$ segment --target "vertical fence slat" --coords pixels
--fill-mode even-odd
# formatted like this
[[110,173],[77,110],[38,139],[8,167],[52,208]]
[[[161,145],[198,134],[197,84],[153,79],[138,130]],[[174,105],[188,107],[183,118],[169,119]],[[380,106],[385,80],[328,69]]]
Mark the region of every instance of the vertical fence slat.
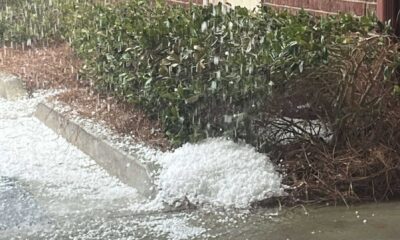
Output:
[[398,16],[399,16],[400,5],[398,1],[399,0],[378,0],[377,5],[377,15],[380,21],[381,21],[385,22],[390,20],[394,29],[398,35],[400,32],[400,28],[399,24],[400,24]]

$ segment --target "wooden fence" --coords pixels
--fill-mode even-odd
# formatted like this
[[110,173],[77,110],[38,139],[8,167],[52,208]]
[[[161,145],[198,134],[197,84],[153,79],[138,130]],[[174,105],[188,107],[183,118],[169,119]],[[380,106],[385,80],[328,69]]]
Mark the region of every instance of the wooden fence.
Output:
[[202,5],[207,3],[226,2],[230,3],[233,5],[240,5],[252,8],[260,4],[280,9],[285,9],[294,12],[304,9],[316,15],[336,14],[339,12],[349,12],[359,16],[365,15],[371,13],[375,13],[381,21],[390,21],[399,34],[400,32],[400,0],[241,0],[243,1],[236,0],[167,0],[171,3],[188,5],[190,1],[194,4]]

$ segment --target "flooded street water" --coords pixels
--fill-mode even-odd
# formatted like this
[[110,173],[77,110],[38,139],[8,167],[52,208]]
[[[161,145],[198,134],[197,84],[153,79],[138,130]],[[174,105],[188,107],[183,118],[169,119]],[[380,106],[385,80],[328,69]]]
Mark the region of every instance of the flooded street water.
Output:
[[211,206],[198,208],[194,210],[177,210],[153,207],[151,202],[139,195],[136,190],[123,184],[100,168],[94,161],[46,127],[39,121],[31,116],[29,108],[0,100],[0,239],[150,239],[205,239],[304,240],[315,239],[328,240],[332,239],[395,240],[400,238],[400,203],[373,204],[348,208],[344,207],[330,207],[306,209],[299,207],[295,209],[266,209],[244,210]]

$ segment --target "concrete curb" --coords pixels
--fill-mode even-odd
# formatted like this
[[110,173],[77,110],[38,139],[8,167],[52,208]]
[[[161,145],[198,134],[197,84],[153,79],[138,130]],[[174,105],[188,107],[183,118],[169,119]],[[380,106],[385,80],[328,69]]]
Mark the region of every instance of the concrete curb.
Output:
[[4,98],[8,100],[14,100],[21,97],[26,96],[27,96],[27,92],[21,79],[13,75],[0,72],[0,97]]
[[140,193],[146,197],[155,197],[155,192],[151,178],[148,173],[148,167],[143,165],[139,159],[140,156],[129,155],[118,149],[117,149],[104,140],[87,131],[83,127],[69,119],[64,114],[57,112],[51,104],[47,103],[40,103],[38,106],[34,116],[41,121],[48,127],[63,137],[69,142],[91,157],[93,159],[111,175],[117,177],[124,183],[137,189],[139,193]]

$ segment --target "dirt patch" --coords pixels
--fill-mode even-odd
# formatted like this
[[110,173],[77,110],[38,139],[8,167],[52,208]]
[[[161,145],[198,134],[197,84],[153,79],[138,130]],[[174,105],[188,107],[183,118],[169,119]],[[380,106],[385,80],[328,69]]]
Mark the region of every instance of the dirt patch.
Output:
[[0,49],[0,70],[6,72],[16,75],[25,81],[26,86],[30,92],[36,89],[59,88],[76,88],[82,85],[78,77],[78,72],[80,65],[80,61],[74,54],[71,48],[66,44],[61,44],[46,48],[37,48],[15,49],[5,47]]
[[144,142],[152,146],[163,150],[169,148],[169,143],[167,139],[164,135],[159,123],[149,119],[145,113],[139,108],[133,105],[119,101],[112,97],[98,94],[92,90],[85,82],[80,80],[79,75],[79,71],[81,64],[80,60],[76,57],[72,49],[66,44],[60,44],[45,48],[34,48],[22,49],[0,48],[0,71],[14,74],[24,80],[29,93],[39,89],[67,89],[55,98],[69,105],[83,116],[101,121],[119,133],[129,135],[140,141]]

